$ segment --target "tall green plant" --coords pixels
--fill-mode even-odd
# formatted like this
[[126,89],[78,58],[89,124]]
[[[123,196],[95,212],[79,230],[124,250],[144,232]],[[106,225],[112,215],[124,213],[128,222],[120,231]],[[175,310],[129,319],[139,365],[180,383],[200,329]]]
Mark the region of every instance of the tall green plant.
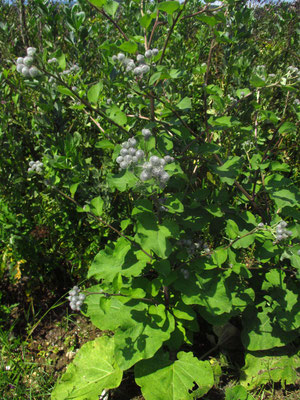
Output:
[[[65,123],[57,135],[48,133],[47,140],[39,142],[43,165],[30,163],[28,177],[40,182],[48,196],[58,195],[88,219],[92,228],[104,227],[105,243],[89,267],[87,277],[90,282],[80,295],[76,286],[70,294],[71,309],[83,311],[99,329],[113,332],[84,345],[53,391],[52,399],[98,399],[102,391],[120,386],[124,371],[132,370],[146,400],[202,398],[218,380],[220,366],[214,366],[207,359],[209,354],[200,350],[198,340],[213,334],[217,343],[210,349],[236,349],[244,353],[240,365],[240,383],[249,390],[269,381],[294,384],[299,363],[296,347],[299,334],[299,313],[297,308],[299,268],[299,192],[297,188],[298,170],[289,142],[296,143],[299,108],[295,93],[300,71],[293,65],[286,65],[274,75],[261,62],[263,56],[253,38],[255,15],[244,4],[231,0],[217,7],[194,2],[195,9],[189,8],[189,1],[143,2],[132,1],[127,5],[105,0],[91,0],[91,5],[100,12],[87,21],[85,5],[75,4],[66,14],[68,25],[72,25],[74,48],[68,53],[62,48],[48,48],[33,55],[18,54],[17,66],[10,69],[28,87],[40,96],[37,104],[43,112],[56,110]],[[96,60],[92,54],[76,56],[76,39],[85,28],[94,39],[94,24],[102,28]],[[84,119],[76,128],[67,118]],[[93,60],[89,73],[84,63]],[[281,95],[278,105],[271,100]]]

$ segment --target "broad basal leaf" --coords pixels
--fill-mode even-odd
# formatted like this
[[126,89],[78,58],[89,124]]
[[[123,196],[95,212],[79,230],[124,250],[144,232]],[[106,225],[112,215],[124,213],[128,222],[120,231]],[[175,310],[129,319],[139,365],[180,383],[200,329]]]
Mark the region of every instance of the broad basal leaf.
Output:
[[275,321],[271,318],[273,309],[267,305],[267,302],[262,302],[257,308],[253,306],[248,307],[243,314],[243,325],[242,336],[241,336],[243,344],[249,351],[254,351],[271,349],[275,347],[281,347],[286,345],[295,339],[298,335],[296,331],[285,332],[280,326],[276,320]]
[[261,385],[269,383],[281,382],[282,386],[286,385],[293,384],[297,381],[297,370],[300,366],[300,358],[296,355],[288,355],[284,354],[272,355],[267,355],[256,353],[247,353],[245,359],[245,365],[242,369],[241,373],[240,382],[248,390],[252,390]]
[[51,395],[51,400],[98,400],[100,395],[104,389],[108,389],[118,387],[122,379],[122,372],[116,364],[114,354],[114,337],[101,336],[93,341],[84,344],[77,354],[73,362],[69,365],[67,370],[55,387]]
[[164,341],[168,340],[175,327],[174,317],[166,310],[164,305],[161,304],[156,306],[151,305],[148,310],[140,311],[132,310],[132,319],[127,321],[115,334],[115,354],[117,362],[121,369],[128,369],[138,361],[152,357],[161,347]]
[[[91,320],[93,324],[102,330],[115,330],[121,326],[127,326],[134,323],[134,313],[143,312],[148,309],[148,304],[146,304],[140,300],[132,300],[126,297],[118,296],[107,297],[100,294],[94,294],[86,297],[85,303],[87,306],[87,310],[86,314]],[[90,287],[89,291],[95,293],[104,291],[100,285]]]
[[150,258],[144,254],[141,250],[135,249],[131,243],[123,237],[120,237],[114,245],[107,246],[97,254],[93,261],[88,273],[88,277],[94,276],[97,279],[103,279],[111,282],[119,272],[122,276],[127,276],[127,277],[139,275],[142,270],[146,265]]
[[198,399],[210,390],[214,383],[214,377],[212,368],[208,361],[199,361],[192,353],[178,352],[176,362],[170,362],[169,353],[164,353],[160,350],[153,358],[139,362],[135,367],[135,378],[136,382],[141,388],[143,395],[146,400],[189,400],[195,398],[191,392],[197,384],[198,385],[197,394]]

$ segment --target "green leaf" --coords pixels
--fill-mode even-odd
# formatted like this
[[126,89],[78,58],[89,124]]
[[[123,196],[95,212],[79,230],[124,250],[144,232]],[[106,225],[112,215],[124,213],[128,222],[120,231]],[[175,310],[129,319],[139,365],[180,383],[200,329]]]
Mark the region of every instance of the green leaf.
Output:
[[219,315],[230,312],[232,308],[231,296],[230,291],[223,276],[220,274],[216,274],[214,270],[210,271],[205,271],[201,273],[201,277],[198,273],[194,279],[184,280],[180,279],[174,283],[176,289],[182,291],[182,299],[184,303],[188,305],[195,304],[201,305],[214,315]]
[[290,206],[292,207],[296,206],[300,203],[300,199],[299,192],[296,188],[297,187],[292,187],[289,189],[285,189],[273,192],[270,197],[275,201],[276,206],[281,209],[282,208],[286,206]]
[[103,88],[103,84],[102,82],[98,82],[98,83],[94,85],[88,90],[87,95],[89,102],[93,104],[97,104],[100,93],[100,92]]
[[156,72],[150,77],[149,84],[151,87],[155,82],[159,80],[162,74],[161,72]]
[[74,96],[70,89],[69,89],[64,86],[58,85],[56,88],[59,93],[73,97]]
[[107,0],[88,0],[90,3],[99,8],[103,8],[101,7],[107,3]]
[[[233,243],[232,247],[236,249],[243,248],[247,248],[252,244],[253,244],[256,238],[256,234],[254,233],[253,233],[239,239],[234,243]],[[242,233],[241,231],[241,235],[245,234],[244,230]]]
[[135,381],[141,388],[143,396],[148,400],[189,400],[194,398],[192,391],[196,383],[199,387],[197,391],[197,398],[200,398],[210,390],[214,383],[214,377],[212,368],[208,361],[200,361],[190,352],[187,353],[182,351],[177,354],[177,360],[173,362],[169,357],[169,353],[165,353],[160,350],[153,358],[139,362],[135,367]]
[[103,7],[107,14],[112,15],[110,16],[114,17],[117,10],[119,6],[119,3],[115,1],[111,0],[106,0],[106,5],[105,3],[104,7]]
[[54,54],[53,56],[57,59],[58,64],[61,70],[64,71],[66,68],[66,59],[65,55],[61,50],[57,50]]
[[104,202],[102,198],[99,196],[90,201],[90,211],[96,215],[97,216],[101,216],[103,211]]
[[163,204],[165,206],[168,208],[168,212],[173,213],[181,213],[184,211],[184,207],[180,200],[181,197],[183,197],[179,194],[177,195],[175,195],[169,196]]
[[191,99],[188,97],[186,97],[180,101],[177,105],[178,108],[182,110],[186,109],[190,109],[192,107],[191,103]]
[[207,94],[211,94],[212,95],[216,94],[220,96],[220,97],[223,96],[223,92],[221,88],[218,85],[212,84],[208,85],[207,84],[205,91],[206,89]]
[[259,353],[247,353],[245,359],[245,364],[241,371],[240,382],[248,390],[252,390],[262,385],[264,385],[270,382],[274,384],[276,382],[280,382],[283,387],[290,384],[295,384],[297,380],[297,370],[300,366],[300,358],[296,355],[289,355],[283,354],[287,351],[284,349],[282,352],[278,351],[273,355],[266,355]]
[[162,2],[157,5],[158,10],[160,10],[168,13],[169,14],[173,14],[173,12],[177,10],[180,6],[180,3],[177,1],[164,1],[166,2]]
[[127,323],[126,327],[121,327],[115,334],[115,356],[118,364],[121,369],[128,369],[140,360],[152,357],[159,349],[166,340],[168,340],[175,327],[174,317],[166,310],[164,305],[160,304],[156,306],[150,305],[147,312],[135,312],[133,309],[133,320]]
[[227,249],[221,247],[216,249],[215,249],[212,255],[212,258],[215,263],[219,266],[220,266],[227,260],[228,252],[227,254]]
[[266,81],[262,79],[258,76],[253,74],[250,79],[250,82],[252,86],[257,87],[261,87],[266,86]]
[[273,310],[270,316],[275,316],[276,320],[282,329],[286,331],[290,331],[298,329],[300,326],[300,314],[298,308],[300,293],[298,288],[290,281],[288,287],[285,281],[286,275],[283,271],[273,269],[265,275],[265,280],[262,286],[262,290],[267,290],[272,299],[272,308]]
[[210,167],[219,175],[221,182],[227,183],[229,185],[233,185],[236,177],[237,177],[241,169],[242,164],[242,160],[240,157],[236,156],[232,156],[221,166],[216,166],[214,165]]
[[103,390],[118,387],[122,379],[122,372],[116,363],[114,355],[114,337],[101,336],[93,341],[87,343],[83,345],[77,354],[73,362],[68,366],[67,370],[55,387],[51,395],[51,400],[65,400],[69,399],[84,400],[98,400],[100,395]]
[[151,23],[153,18],[151,13],[150,15],[146,14],[145,14],[145,15],[141,17],[139,23],[140,21],[140,25],[144,28],[147,29]]
[[220,207],[215,204],[214,204],[204,207],[204,209],[214,216],[217,217],[222,217],[224,214],[221,209]]
[[286,133],[291,133],[295,132],[296,133],[298,128],[297,127],[294,123],[290,122],[284,122],[281,126],[278,131],[279,134]]
[[214,153],[218,153],[221,149],[222,148],[218,145],[211,143],[205,143],[200,145],[198,149],[199,149],[199,153],[203,154]]
[[[134,324],[134,313],[141,312],[147,310],[148,305],[139,300],[134,300],[130,298],[119,296],[106,297],[106,296],[99,294],[94,294],[86,297],[85,303],[87,306],[87,310],[86,314],[95,326],[102,330],[110,330],[114,331],[121,326],[125,327],[129,324]],[[91,293],[103,292],[102,285],[97,285],[88,289]]]
[[239,385],[232,388],[227,388],[226,391],[225,396],[225,400],[255,400],[252,395],[247,392],[247,391],[243,386]]
[[194,267],[201,272],[191,276],[189,280],[179,279],[174,282],[174,287],[182,293],[182,299],[185,304],[190,305],[196,304],[201,306],[200,313],[207,321],[215,325],[219,325],[228,321],[231,314],[234,315],[239,310],[243,310],[247,305],[252,303],[254,293],[252,289],[248,290],[240,280],[238,276],[229,272],[227,277],[225,273],[217,272],[216,268],[208,270],[203,270],[203,264],[199,263],[199,266],[195,261]]
[[107,182],[111,190],[113,191],[116,189],[120,191],[121,192],[123,192],[131,188],[135,187],[139,180],[138,179],[133,173],[127,170],[121,172],[117,174],[110,174],[110,172],[107,176]]
[[167,220],[164,221],[159,225],[153,216],[153,212],[147,212],[152,208],[150,201],[141,201],[136,203],[136,206],[133,210],[132,215],[137,220],[136,227],[136,233],[134,240],[141,245],[142,248],[147,251],[154,251],[160,258],[166,258],[172,253],[172,246],[167,237],[176,237],[178,234],[178,227],[173,221]]
[[104,140],[99,141],[95,144],[95,148],[108,149],[114,149],[115,147],[115,145],[111,142],[108,140],[104,139]]
[[216,18],[213,16],[202,15],[198,15],[197,18],[197,19],[202,21],[209,25],[209,26],[213,26],[212,27],[221,22]]
[[119,47],[119,49],[125,52],[132,54],[136,53],[138,49],[138,47],[136,43],[132,41],[125,41],[127,42],[123,42]]
[[251,157],[250,162],[252,169],[256,170],[260,168],[261,163],[262,159],[262,155],[260,154],[255,154]]
[[228,219],[226,225],[225,231],[227,235],[230,239],[234,239],[238,237],[240,233],[239,230],[238,226],[234,220]]
[[283,163],[279,161],[273,161],[275,162],[271,162],[271,170],[274,171],[278,171],[287,172],[291,171],[291,166],[285,163]]
[[75,194],[80,183],[80,182],[76,183],[75,183],[70,186],[70,189],[71,197],[74,198]]
[[125,113],[120,110],[118,106],[114,105],[113,106],[107,109],[106,112],[110,119],[111,119],[118,124],[122,126],[126,124],[127,122],[127,118]]
[[216,118],[214,121],[214,125],[229,127],[231,127],[233,126],[232,117],[230,116],[224,116],[222,117]]
[[97,279],[103,279],[112,282],[116,275],[119,273],[123,276],[138,276],[146,265],[150,258],[144,254],[141,250],[135,250],[131,243],[123,237],[120,237],[113,245],[109,245],[99,252],[94,259],[88,272],[88,276],[89,278],[93,276]]
[[244,347],[250,351],[254,351],[270,349],[277,347],[281,347],[286,345],[292,341],[298,336],[296,331],[285,332],[278,324],[273,322],[271,316],[272,312],[272,308],[268,306],[266,302],[262,302],[258,307],[250,306],[243,312],[243,323],[242,340]]

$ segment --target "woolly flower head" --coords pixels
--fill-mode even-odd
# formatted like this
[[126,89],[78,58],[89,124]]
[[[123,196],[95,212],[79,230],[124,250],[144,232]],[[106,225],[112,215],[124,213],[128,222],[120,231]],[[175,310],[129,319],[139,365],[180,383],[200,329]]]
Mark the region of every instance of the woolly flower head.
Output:
[[287,225],[288,224],[284,221],[282,221],[277,225],[276,229],[276,233],[275,234],[276,238],[276,242],[280,242],[284,240],[290,238],[288,237],[292,236],[292,232],[286,229]]
[[32,47],[28,47],[26,51],[27,52],[27,56],[29,56],[33,57],[35,54],[37,50],[36,48]]
[[27,48],[27,55],[24,57],[18,57],[16,61],[16,70],[26,78],[34,78],[39,76],[40,72],[37,67],[33,65],[34,61],[34,56],[36,52],[36,49],[32,47],[28,47],[30,48]]
[[42,173],[43,163],[40,161],[30,161],[29,164],[28,173],[32,172],[41,173]]
[[70,304],[70,308],[74,311],[80,311],[81,308],[84,301],[86,297],[83,293],[80,293],[80,288],[79,288],[76,286],[74,286],[69,292],[69,296],[66,298],[69,300]]
[[151,50],[151,49],[146,50],[145,55],[146,58],[151,58],[157,55],[159,51],[157,50],[159,49],[155,48]]
[[[133,137],[122,143],[119,155],[116,160],[121,170],[129,168],[143,168],[139,175],[140,180],[143,182],[153,179],[161,186],[164,186],[167,182],[169,180],[170,176],[167,171],[164,170],[165,165],[174,161],[174,158],[168,155],[162,158],[156,155],[151,155],[147,162],[145,159],[146,156],[144,151],[136,148],[137,146],[137,140]],[[150,130],[146,128],[142,130],[142,133],[145,138],[152,135]]]
[[142,135],[143,135],[145,140],[148,140],[152,135],[151,131],[148,129],[144,128],[143,130],[142,128]]

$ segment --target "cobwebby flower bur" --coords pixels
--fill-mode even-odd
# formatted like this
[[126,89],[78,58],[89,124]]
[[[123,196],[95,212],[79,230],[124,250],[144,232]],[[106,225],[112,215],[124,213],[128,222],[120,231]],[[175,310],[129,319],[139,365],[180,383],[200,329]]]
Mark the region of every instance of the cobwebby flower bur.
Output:
[[284,221],[280,221],[276,228],[276,234],[275,232],[276,238],[276,242],[280,242],[285,240],[292,236],[292,232],[291,231],[286,229],[287,225],[288,224]]
[[17,71],[21,74],[26,78],[34,78],[39,76],[40,75],[40,71],[38,69],[34,64],[34,57],[36,52],[36,48],[32,47],[28,47],[26,53],[27,51],[27,55],[24,57],[18,57],[16,61],[17,67],[16,66]]
[[[119,155],[116,159],[116,161],[119,165],[121,170],[129,168],[141,168],[142,170],[139,175],[140,180],[143,182],[154,179],[161,185],[165,185],[171,176],[168,173],[164,168],[166,164],[168,164],[174,161],[174,158],[168,155],[167,155],[162,158],[155,155],[149,155],[147,158],[144,151],[136,148],[138,144],[136,138],[131,138],[121,144],[121,149]],[[142,134],[146,142],[149,138],[153,135],[149,129],[143,129]]]
[[29,164],[28,173],[34,172],[38,173],[42,173],[43,163],[40,161],[30,161]]
[[132,72],[134,76],[141,77],[141,78],[150,71],[150,66],[151,65],[147,64],[146,59],[150,60],[151,58],[156,56],[159,52],[156,48],[151,50],[150,49],[145,52],[145,55],[139,54],[136,56],[136,60],[126,57],[125,54],[121,53],[121,52],[116,55],[112,56],[112,60],[115,62],[118,62],[125,68],[126,72]]
[[69,301],[70,308],[74,311],[80,311],[83,303],[86,297],[85,294],[83,294],[78,286],[74,286],[69,292],[69,296],[67,298]]

